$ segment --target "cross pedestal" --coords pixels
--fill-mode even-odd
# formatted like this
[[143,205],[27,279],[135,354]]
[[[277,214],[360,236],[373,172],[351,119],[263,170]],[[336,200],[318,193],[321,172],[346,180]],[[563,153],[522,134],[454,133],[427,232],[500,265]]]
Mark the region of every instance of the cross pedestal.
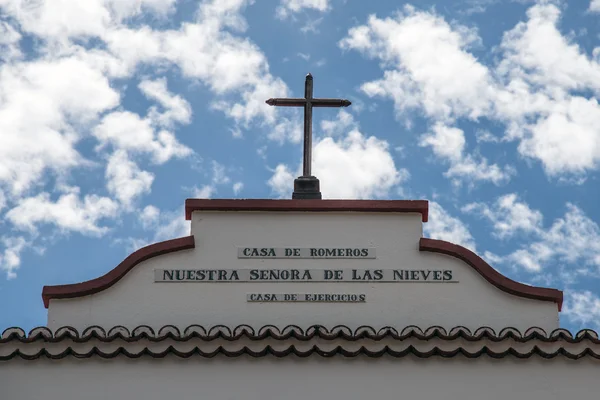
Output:
[[292,195],[292,199],[323,199],[320,191],[320,183],[318,179],[314,176],[300,176],[294,180],[294,191]]

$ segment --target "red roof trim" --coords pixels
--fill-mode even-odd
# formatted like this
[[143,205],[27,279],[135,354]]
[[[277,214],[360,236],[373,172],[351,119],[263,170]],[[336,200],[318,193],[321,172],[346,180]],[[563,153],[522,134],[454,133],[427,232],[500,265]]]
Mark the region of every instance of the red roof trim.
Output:
[[424,200],[312,200],[304,199],[300,200],[244,199],[185,199],[185,210],[186,220],[190,220],[192,212],[197,210],[208,211],[295,211],[322,212],[385,212],[408,213],[421,213],[423,223],[428,221],[428,201]]
[[436,240],[427,238],[420,238],[419,250],[444,254],[460,259],[465,262],[474,269],[489,282],[501,290],[505,292],[516,296],[538,300],[555,302],[558,306],[558,310],[561,311],[563,300],[563,292],[556,289],[531,286],[514,281],[498,272],[481,258],[473,252],[459,245],[440,240]]
[[47,286],[43,286],[42,297],[45,308],[48,308],[51,299],[71,298],[89,295],[102,291],[110,287],[120,280],[128,272],[137,265],[144,261],[157,256],[177,251],[194,248],[195,246],[193,235],[185,237],[178,238],[149,245],[138,250],[131,254],[116,267],[104,275],[98,278],[80,283],[63,285]]

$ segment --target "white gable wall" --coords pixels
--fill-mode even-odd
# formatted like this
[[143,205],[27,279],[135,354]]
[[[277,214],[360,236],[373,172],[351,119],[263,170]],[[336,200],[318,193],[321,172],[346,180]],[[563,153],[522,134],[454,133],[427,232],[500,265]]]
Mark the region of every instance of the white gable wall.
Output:
[[163,359],[144,358],[133,360],[121,358],[110,360],[68,358],[60,361],[41,360],[35,361],[15,360],[2,369],[2,393],[9,399],[79,400],[130,399],[159,400],[169,399],[186,400],[206,399],[215,400],[265,400],[269,399],[292,400],[319,399],[337,400],[360,399],[395,400],[401,399],[420,400],[495,400],[516,399],[539,400],[597,400],[597,361],[589,358],[573,362],[560,357],[547,361],[536,356],[525,361],[510,357],[498,360],[483,356],[477,359],[453,358],[447,360],[435,357],[423,361],[412,357],[396,359],[386,357],[379,359],[337,357],[300,359],[292,356],[281,359],[270,357],[260,359],[219,357],[212,359],[192,358],[182,359],[169,356]]
[[[51,299],[48,314],[48,326],[53,329],[66,325],[81,329],[91,325],[98,325],[108,328],[118,325],[134,328],[139,325],[148,325],[156,329],[168,324],[183,328],[194,323],[208,327],[220,324],[231,326],[247,324],[257,328],[270,324],[281,327],[291,324],[306,326],[317,324],[331,326],[342,324],[353,328],[363,325],[404,327],[410,325],[425,327],[438,325],[448,329],[460,325],[473,329],[487,325],[498,331],[505,327],[514,327],[522,331],[532,326],[538,326],[550,331],[558,327],[558,312],[556,303],[520,298],[500,291],[462,261],[449,256],[418,251],[418,245],[422,232],[421,214],[391,213],[247,212],[196,212],[192,216],[192,233],[195,238],[196,248],[152,258],[138,265],[111,288],[93,295],[72,299]],[[174,269],[290,268],[373,269],[451,269],[458,283],[318,283],[284,283],[266,282],[256,283],[154,282],[154,269]],[[273,259],[237,259],[237,247],[376,247],[377,258],[372,260],[358,259]],[[294,293],[364,293],[368,297],[365,303],[247,303],[246,295],[253,292]]]

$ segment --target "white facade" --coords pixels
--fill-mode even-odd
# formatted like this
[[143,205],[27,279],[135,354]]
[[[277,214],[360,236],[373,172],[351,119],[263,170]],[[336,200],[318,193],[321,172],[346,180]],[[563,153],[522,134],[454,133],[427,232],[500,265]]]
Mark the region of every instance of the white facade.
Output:
[[[214,207],[217,201],[197,202],[191,213],[193,237],[174,244],[142,249],[99,280],[70,286],[45,289],[44,299],[48,305],[48,327],[32,331],[28,336],[18,329],[6,330],[0,343],[1,392],[22,399],[242,399],[246,400],[326,398],[331,399],[517,399],[597,399],[596,378],[600,345],[594,332],[582,332],[579,340],[557,327],[562,294],[558,291],[523,286],[499,275],[481,259],[464,249],[440,242],[437,254],[422,243],[422,214],[401,202],[338,201],[336,206],[323,211],[324,201],[264,201],[260,204],[239,200],[240,206]],[[451,271],[452,281],[336,282],[309,281],[255,282],[155,281],[155,270],[338,270],[348,274],[353,270],[380,270]],[[374,249],[376,258],[239,258],[239,248],[313,248]],[[249,295],[259,293],[364,294],[365,302],[249,302]],[[377,210],[391,205],[399,210]]]
[[356,360],[311,358],[301,360],[292,358],[230,359],[222,357],[217,359],[184,359],[170,357],[162,360],[145,359],[118,361],[70,359],[59,364],[45,360],[34,362],[19,360],[2,370],[2,391],[8,398],[57,400],[70,399],[100,400],[111,399],[243,400],[368,399],[395,400],[400,399],[423,400],[439,399],[450,400],[494,400],[517,399],[540,400],[598,400],[597,378],[598,366],[597,360],[567,361],[534,359],[525,362],[511,358],[499,360],[482,359],[420,360],[411,358],[395,359]]
[[[67,325],[80,329],[93,325],[108,327],[120,325],[132,328],[142,324],[157,328],[170,324],[183,328],[191,324],[236,326],[244,323],[257,328],[270,324],[281,327],[292,324],[306,326],[318,324],[332,326],[340,324],[355,327],[366,325],[376,327],[393,326],[399,329],[412,324],[420,327],[441,326],[447,329],[457,326],[465,326],[473,330],[485,325],[500,331],[503,327],[513,327],[522,330],[535,326],[551,331],[558,328],[558,312],[556,303],[526,299],[508,294],[489,284],[484,278],[465,263],[453,257],[419,251],[419,240],[422,235],[421,214],[409,214],[264,212],[196,212],[192,216],[192,231],[196,248],[153,258],[140,264],[109,289],[87,297],[50,301],[47,326],[54,328]],[[154,282],[154,270],[160,268],[197,269],[265,268],[396,269],[451,269],[459,283],[270,283],[199,283],[195,282],[173,283]],[[350,259],[237,259],[237,247],[287,247],[375,247],[377,256],[374,260]],[[245,302],[249,292],[267,292],[364,293],[368,297],[366,303],[309,304],[287,303],[258,304]]]

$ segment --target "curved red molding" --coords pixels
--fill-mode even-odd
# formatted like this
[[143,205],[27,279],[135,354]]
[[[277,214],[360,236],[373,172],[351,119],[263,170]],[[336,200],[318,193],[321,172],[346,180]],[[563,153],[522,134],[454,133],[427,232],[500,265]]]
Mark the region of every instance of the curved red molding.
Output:
[[480,274],[489,282],[501,290],[505,292],[516,296],[538,300],[555,302],[558,306],[558,310],[561,311],[563,300],[563,292],[556,289],[531,286],[514,281],[498,272],[487,263],[480,257],[473,252],[459,245],[444,241],[426,238],[420,238],[419,250],[424,251],[445,254],[459,259],[465,262]]
[[410,213],[421,213],[423,223],[428,221],[428,201],[424,200],[347,200],[287,199],[276,200],[270,199],[185,199],[185,210],[186,220],[190,220],[192,212],[197,210],[210,211],[297,211],[320,212],[387,212]]
[[51,299],[71,298],[89,295],[102,291],[110,287],[120,280],[124,275],[137,265],[142,262],[151,258],[173,252],[188,249],[195,247],[194,239],[193,235],[152,244],[137,250],[131,254],[116,267],[104,275],[98,278],[80,283],[63,285],[49,286],[44,286],[42,292],[42,298],[46,309]]

